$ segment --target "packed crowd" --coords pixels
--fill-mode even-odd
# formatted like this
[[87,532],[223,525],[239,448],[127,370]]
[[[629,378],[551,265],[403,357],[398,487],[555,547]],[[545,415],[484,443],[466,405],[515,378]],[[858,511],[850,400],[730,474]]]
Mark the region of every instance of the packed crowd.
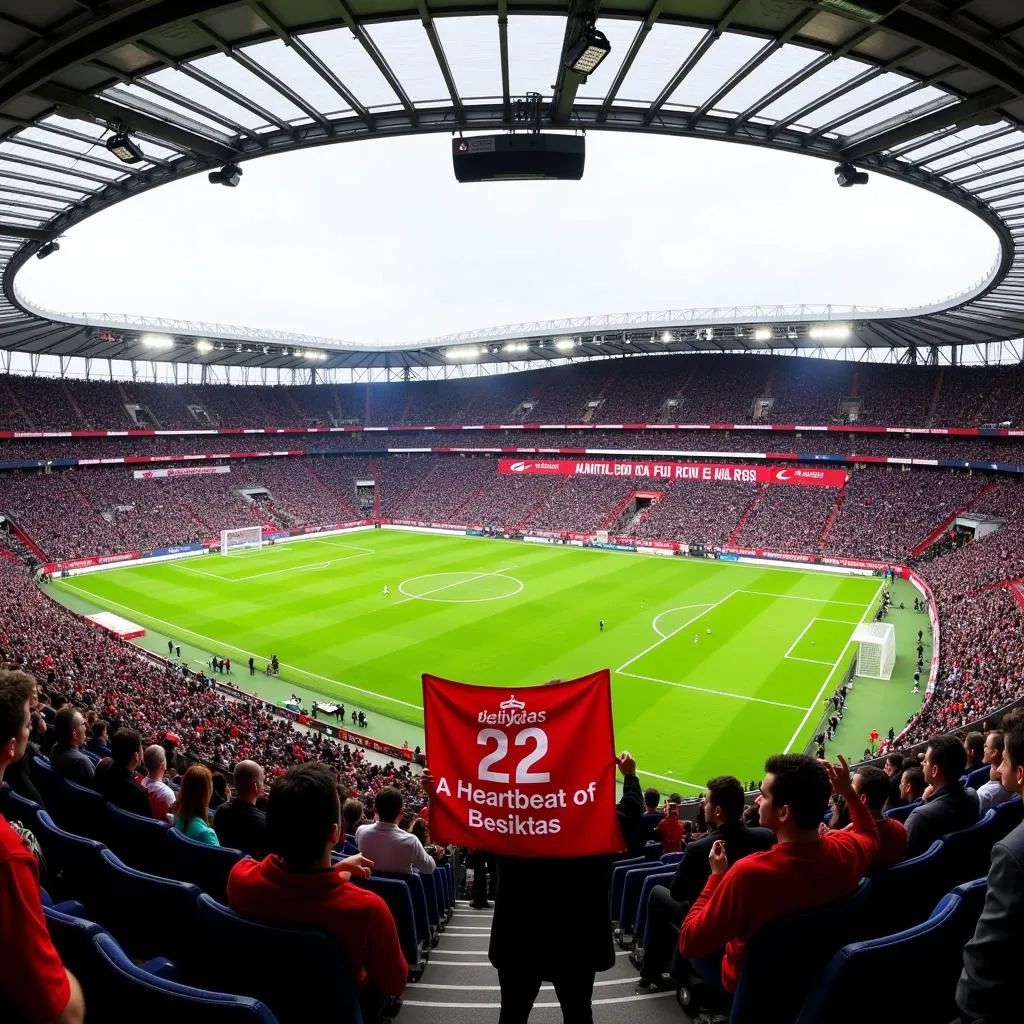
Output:
[[772,484],[765,486],[753,507],[734,536],[734,541],[739,547],[774,548],[786,551],[812,551],[816,549],[827,519],[836,502],[838,491],[832,488]]
[[201,678],[140,657],[136,649],[98,630],[39,592],[21,566],[0,558],[0,663],[27,669],[43,681],[46,693],[67,698],[109,723],[111,735],[119,724],[138,730],[146,743],[162,743],[172,733],[182,752],[228,772],[241,760],[257,760],[273,778],[291,765],[316,760],[329,765],[348,794],[368,798],[385,785],[399,786],[411,799],[419,799],[420,787],[407,766],[371,763],[361,752],[265,711],[262,703],[226,697]]
[[343,423],[406,424],[560,422],[708,422],[844,423],[843,405],[851,400],[861,423],[897,423],[908,426],[975,426],[990,422],[1017,421],[1024,415],[1024,389],[1020,367],[956,368],[887,366],[765,355],[704,355],[696,356],[653,356],[642,359],[604,360],[465,381],[286,386],[180,385],[109,381],[53,380],[9,375],[0,377],[0,429],[50,430],[146,427],[174,428],[338,425]]

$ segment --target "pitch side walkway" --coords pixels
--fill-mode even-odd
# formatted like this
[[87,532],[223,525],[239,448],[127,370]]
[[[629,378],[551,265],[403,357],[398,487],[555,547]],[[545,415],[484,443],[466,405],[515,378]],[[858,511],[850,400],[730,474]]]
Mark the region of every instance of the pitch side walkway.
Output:
[[[442,1019],[448,1024],[497,1024],[500,1001],[497,973],[488,962],[486,954],[492,917],[492,910],[478,911],[459,900],[451,921],[431,957],[422,980],[407,987],[399,1020],[403,1024],[431,1024]],[[598,975],[594,993],[594,1024],[689,1024],[689,1019],[678,1006],[674,992],[645,996],[633,995],[638,972],[630,966],[625,953],[617,950],[616,965],[612,970]],[[551,985],[544,985],[530,1019],[531,1024],[561,1024],[562,1019]],[[535,941],[543,945],[545,941],[543,915],[538,921]]]

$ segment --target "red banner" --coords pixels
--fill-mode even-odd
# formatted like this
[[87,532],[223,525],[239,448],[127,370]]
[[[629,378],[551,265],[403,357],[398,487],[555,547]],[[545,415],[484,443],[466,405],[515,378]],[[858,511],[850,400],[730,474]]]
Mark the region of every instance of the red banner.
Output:
[[576,680],[526,688],[472,686],[423,675],[425,733],[430,769],[436,781],[436,796],[430,807],[431,836],[438,841],[505,855],[531,857],[572,857],[620,852],[624,847],[616,816],[615,763],[609,672],[604,670]]
[[506,475],[535,475],[602,476],[640,478],[662,481],[698,481],[763,483],[836,487],[844,487],[847,477],[845,470],[795,467],[779,467],[732,464],[636,461],[509,459],[499,459],[499,473]]

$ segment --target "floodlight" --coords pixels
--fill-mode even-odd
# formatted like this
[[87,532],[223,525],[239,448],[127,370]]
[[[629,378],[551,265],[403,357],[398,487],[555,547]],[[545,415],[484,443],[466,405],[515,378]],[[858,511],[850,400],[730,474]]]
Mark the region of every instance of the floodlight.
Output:
[[56,240],[53,240],[44,244],[37,250],[36,255],[37,259],[44,259],[53,253],[59,250],[60,246]]
[[202,354],[207,354],[213,350],[213,346],[211,342],[207,340],[200,340],[196,342],[195,347],[198,352]]
[[483,353],[479,346],[472,345],[468,345],[449,348],[445,350],[445,357],[451,359],[475,359]]
[[830,323],[828,324],[816,324],[811,326],[808,332],[809,338],[814,341],[847,341],[852,335],[852,329],[849,323]]
[[156,349],[168,349],[174,347],[175,342],[173,338],[165,335],[147,334],[141,337],[140,341],[144,347]]
[[606,36],[590,22],[579,37],[565,52],[564,66],[570,70],[585,77],[590,75],[598,67],[611,51],[611,46]]
[[120,127],[105,143],[107,150],[118,159],[127,164],[137,163],[144,159],[144,154],[140,147],[130,137],[126,129]]
[[571,338],[560,338],[555,343],[555,348],[560,351],[567,351],[573,349],[575,346],[575,341]]
[[772,328],[763,326],[761,327],[757,327],[754,332],[754,340],[760,342],[764,342],[772,340],[773,336]]
[[665,344],[670,344],[673,340],[671,332],[666,329],[662,334],[660,338],[661,342]]
[[836,166],[834,170],[839,186],[845,188],[851,187],[855,185],[862,185],[867,184],[869,180],[869,176],[866,172],[858,171],[852,163],[845,162]]
[[239,166],[233,163],[227,163],[220,170],[209,173],[208,179],[211,184],[219,184],[228,187],[237,187],[243,172]]

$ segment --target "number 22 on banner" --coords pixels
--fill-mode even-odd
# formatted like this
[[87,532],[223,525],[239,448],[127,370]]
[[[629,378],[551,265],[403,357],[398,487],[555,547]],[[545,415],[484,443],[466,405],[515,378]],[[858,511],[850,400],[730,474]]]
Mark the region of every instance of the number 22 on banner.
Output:
[[[516,747],[525,747],[533,742],[533,749],[517,763],[515,778],[516,784],[549,784],[551,780],[550,772],[533,772],[529,770],[545,757],[548,751],[548,736],[541,728],[531,727],[518,731],[513,742]],[[477,746],[489,746],[491,742],[495,742],[495,749],[484,756],[479,762],[478,777],[480,781],[509,784],[511,780],[508,772],[491,770],[508,756],[508,734],[496,729],[486,728],[477,732]]]

